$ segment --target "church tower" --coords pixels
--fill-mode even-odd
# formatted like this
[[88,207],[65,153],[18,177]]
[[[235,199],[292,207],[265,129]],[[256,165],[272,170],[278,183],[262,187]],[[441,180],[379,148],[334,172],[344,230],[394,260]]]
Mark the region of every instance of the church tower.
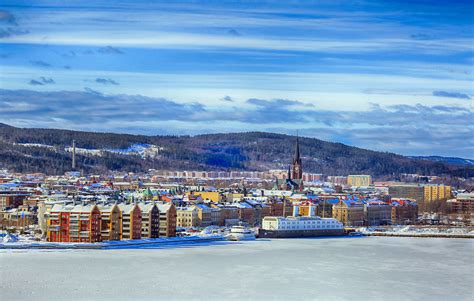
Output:
[[295,180],[301,180],[301,184],[302,182],[302,177],[303,179],[302,173],[303,175],[302,166],[302,162],[300,156],[299,139],[297,134],[296,143],[295,152],[293,160],[293,166],[292,179]]

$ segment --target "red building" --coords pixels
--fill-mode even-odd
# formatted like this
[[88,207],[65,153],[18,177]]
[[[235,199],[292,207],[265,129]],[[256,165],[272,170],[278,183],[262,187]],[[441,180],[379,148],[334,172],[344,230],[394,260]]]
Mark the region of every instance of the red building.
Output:
[[62,205],[56,204],[52,208],[48,218],[48,241],[55,242],[97,242],[101,241],[100,218],[100,212],[97,206],[67,205]]
[[56,204],[52,208],[48,218],[48,241],[57,242],[69,242],[69,222],[70,212],[71,206],[67,207],[63,205]]

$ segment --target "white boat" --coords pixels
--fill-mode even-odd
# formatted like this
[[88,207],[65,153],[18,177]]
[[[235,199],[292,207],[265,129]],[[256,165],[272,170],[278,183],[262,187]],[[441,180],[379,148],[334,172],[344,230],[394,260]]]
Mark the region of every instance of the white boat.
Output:
[[243,226],[233,226],[228,234],[225,236],[227,240],[235,241],[250,240],[255,240],[256,237],[255,232]]

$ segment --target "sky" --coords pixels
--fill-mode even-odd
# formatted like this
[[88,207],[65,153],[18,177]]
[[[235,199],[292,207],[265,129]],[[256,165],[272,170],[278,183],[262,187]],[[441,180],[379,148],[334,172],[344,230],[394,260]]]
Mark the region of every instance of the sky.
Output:
[[253,131],[266,131],[307,136],[370,149],[409,155],[436,155],[474,158],[473,78],[474,4],[470,1],[245,1],[238,2],[222,1],[39,1],[3,0],[0,4],[0,121],[14,126],[70,129],[154,135],[167,134],[190,134]]

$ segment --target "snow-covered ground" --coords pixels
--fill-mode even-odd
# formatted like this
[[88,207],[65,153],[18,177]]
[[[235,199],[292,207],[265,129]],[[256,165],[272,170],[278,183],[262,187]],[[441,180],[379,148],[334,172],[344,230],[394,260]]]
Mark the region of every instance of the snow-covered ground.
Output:
[[431,236],[451,236],[455,237],[458,236],[469,237],[474,238],[474,232],[471,227],[447,227],[439,226],[441,227],[433,226],[393,226],[389,227],[362,227],[356,230],[364,234],[383,233],[397,235],[424,236],[428,235]]
[[198,245],[109,250],[0,250],[0,279],[2,300],[94,300],[100,299],[115,300],[286,300],[472,300],[474,283],[473,262],[473,239],[437,239],[362,237],[358,238],[338,238],[263,240],[244,242],[209,242]]

